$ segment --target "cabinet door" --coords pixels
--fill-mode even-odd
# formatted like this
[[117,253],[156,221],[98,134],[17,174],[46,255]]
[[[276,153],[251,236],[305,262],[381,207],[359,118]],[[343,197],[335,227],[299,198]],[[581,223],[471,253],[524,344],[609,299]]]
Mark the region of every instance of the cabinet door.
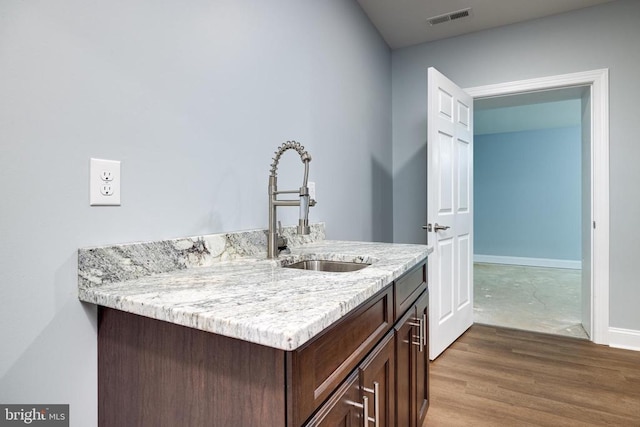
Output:
[[288,378],[287,405],[288,417],[291,426],[300,426],[318,408],[324,403],[337,388],[376,346],[392,328],[393,320],[393,286],[388,286],[340,321],[330,327],[318,337],[297,350],[287,353],[287,371],[291,373]]
[[[304,427],[318,426],[329,427],[359,427],[375,425],[382,427],[395,427],[395,372],[394,335],[393,330],[376,346],[369,355],[309,421]],[[367,408],[368,421],[364,421],[364,412]],[[375,424],[376,415],[379,421]]]
[[416,317],[415,307],[413,307],[399,320],[395,327],[396,335],[395,345],[396,349],[396,426],[401,427],[415,427],[415,402],[413,390],[415,389],[415,369],[416,361],[415,359],[417,352],[414,348],[417,338]]
[[428,322],[428,292],[424,292],[417,302],[415,309],[418,319],[422,318],[423,324],[423,351],[419,352],[419,347],[414,346],[416,366],[415,371],[415,381],[416,387],[415,391],[416,427],[422,426],[426,415],[429,404],[429,356],[428,345],[429,341],[428,336],[429,327]]
[[428,293],[424,292],[415,303],[400,320],[395,327],[396,335],[396,384],[397,388],[396,415],[396,427],[422,427],[428,405],[428,327],[426,314],[428,302]]
[[308,427],[362,427],[361,416],[362,409],[353,404],[360,401],[359,378],[359,373],[356,369],[347,379],[306,425]]
[[415,388],[415,384],[413,372],[415,364],[415,353],[412,342],[415,340],[415,329],[413,325],[416,315],[415,310],[409,310],[397,324],[395,328],[396,332],[396,426],[401,426],[414,427],[416,423],[415,411],[412,407],[414,406],[413,394],[412,390]]
[[[372,424],[381,427],[395,427],[395,403],[396,399],[395,386],[395,337],[393,329],[378,345],[362,363],[359,369],[361,400],[368,397],[368,416]],[[363,426],[369,426],[370,424],[367,420],[364,420]],[[374,420],[378,420],[377,424]]]

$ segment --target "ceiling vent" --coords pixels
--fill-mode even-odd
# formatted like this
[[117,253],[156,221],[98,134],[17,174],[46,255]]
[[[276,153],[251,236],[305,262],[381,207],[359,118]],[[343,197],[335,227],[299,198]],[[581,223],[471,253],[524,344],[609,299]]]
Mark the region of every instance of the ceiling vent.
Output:
[[471,8],[468,8],[456,11],[445,14],[432,17],[427,19],[427,21],[431,26],[463,18],[471,16]]

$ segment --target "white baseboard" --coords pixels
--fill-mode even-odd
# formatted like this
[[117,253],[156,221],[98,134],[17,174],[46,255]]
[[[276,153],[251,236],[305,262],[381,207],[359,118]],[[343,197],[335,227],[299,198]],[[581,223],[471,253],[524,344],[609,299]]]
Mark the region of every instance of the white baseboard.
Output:
[[483,263],[516,265],[555,268],[574,269],[579,270],[582,268],[581,261],[567,260],[552,259],[519,257],[499,256],[474,254],[474,262]]
[[609,327],[609,346],[612,347],[631,350],[640,351],[640,331],[636,330],[632,330],[626,329]]

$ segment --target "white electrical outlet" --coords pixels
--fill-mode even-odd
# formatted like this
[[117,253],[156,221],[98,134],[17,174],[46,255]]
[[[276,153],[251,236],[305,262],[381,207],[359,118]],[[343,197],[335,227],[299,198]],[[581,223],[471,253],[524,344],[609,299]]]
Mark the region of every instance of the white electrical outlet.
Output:
[[90,158],[90,206],[120,206],[120,161],[98,159]]
[[113,196],[113,186],[110,184],[102,184],[100,188],[100,193],[104,196]]
[[100,175],[102,180],[105,181],[110,182],[108,181],[113,181],[113,174],[111,170],[102,170]]

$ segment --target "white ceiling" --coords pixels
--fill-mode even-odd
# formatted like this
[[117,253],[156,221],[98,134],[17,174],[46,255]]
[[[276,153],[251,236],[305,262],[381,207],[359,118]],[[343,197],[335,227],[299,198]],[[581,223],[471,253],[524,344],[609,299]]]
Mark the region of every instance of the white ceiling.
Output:
[[[357,0],[365,12],[391,48],[394,49],[492,28],[556,14],[609,2],[615,0]],[[428,18],[465,9],[471,7],[471,16],[431,26],[427,22]]]

